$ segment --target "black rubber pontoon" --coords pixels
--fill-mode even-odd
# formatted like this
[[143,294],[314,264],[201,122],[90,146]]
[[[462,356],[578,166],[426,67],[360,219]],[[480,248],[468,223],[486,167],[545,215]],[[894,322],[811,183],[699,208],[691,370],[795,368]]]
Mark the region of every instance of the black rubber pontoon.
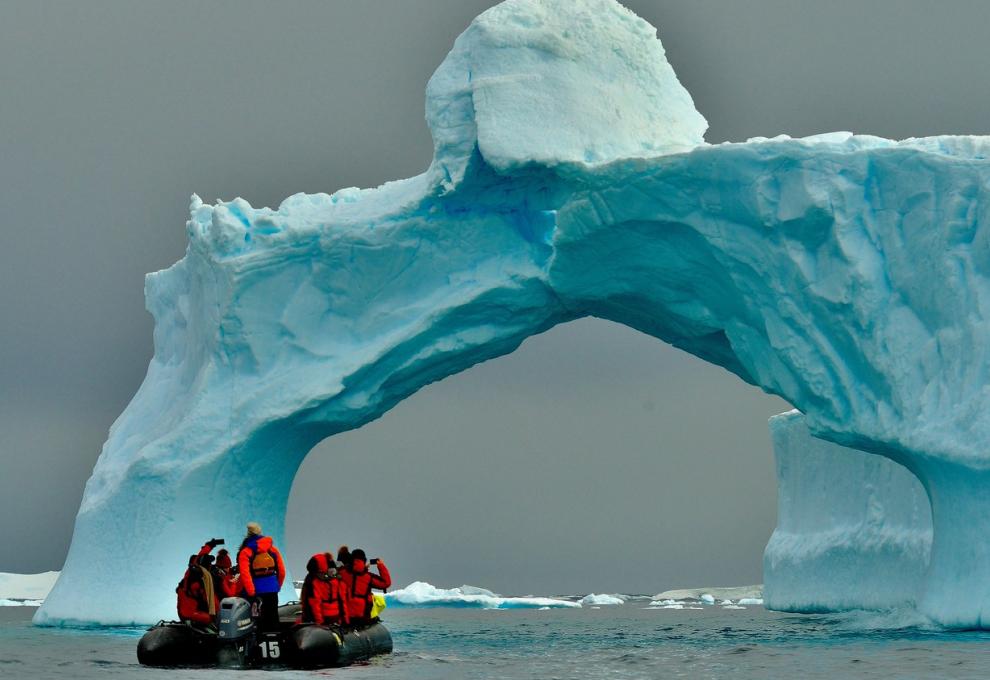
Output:
[[189,666],[210,665],[216,662],[218,642],[217,633],[199,628],[186,623],[161,621],[145,633],[138,643],[137,656],[140,664],[152,666]]
[[297,624],[296,619],[300,609],[298,604],[283,605],[279,610],[279,627],[278,631],[260,632],[250,614],[250,605],[242,598],[226,598],[221,604],[216,632],[185,623],[161,622],[148,630],[138,643],[137,653],[139,662],[144,665],[162,667],[191,666],[209,666],[229,668],[278,667],[297,668],[324,668],[344,666],[369,659],[375,655],[391,653],[393,646],[390,631],[379,621],[359,628]]

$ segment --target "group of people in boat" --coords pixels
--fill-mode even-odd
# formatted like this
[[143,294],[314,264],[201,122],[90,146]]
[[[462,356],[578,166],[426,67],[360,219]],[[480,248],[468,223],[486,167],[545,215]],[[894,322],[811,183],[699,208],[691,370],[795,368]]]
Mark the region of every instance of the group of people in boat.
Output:
[[[286,575],[283,557],[269,536],[264,535],[258,522],[247,523],[247,534],[237,552],[235,562],[225,548],[212,555],[214,549],[225,540],[214,538],[206,542],[197,554],[190,556],[188,567],[176,590],[178,615],[181,621],[208,626],[214,626],[221,599],[228,597],[241,597],[252,601],[254,613],[262,630],[276,630],[279,624],[278,597]],[[335,556],[330,552],[314,554],[307,563],[307,574],[301,590],[301,612],[298,622],[325,625],[362,625],[372,622],[377,616],[373,590],[385,591],[392,585],[388,569],[380,559],[368,560],[364,550],[341,546]],[[370,572],[370,566],[376,567],[377,573]]]

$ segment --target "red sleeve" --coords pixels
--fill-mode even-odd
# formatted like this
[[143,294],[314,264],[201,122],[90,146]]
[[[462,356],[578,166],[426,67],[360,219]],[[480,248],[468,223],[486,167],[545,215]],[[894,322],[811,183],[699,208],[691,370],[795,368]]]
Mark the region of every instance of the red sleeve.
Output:
[[241,591],[240,581],[228,574],[222,579],[222,586],[223,592],[226,597],[236,597]]
[[306,600],[315,623],[319,625],[323,625],[324,619],[322,608],[323,593],[321,587],[322,583],[314,579],[312,584],[310,597]]
[[208,544],[204,544],[198,552],[197,557],[200,558],[204,556],[209,554],[212,550],[212,546]]
[[338,591],[340,598],[340,607],[342,619],[345,624],[350,624],[350,618],[349,608],[350,594],[349,589],[344,579],[338,579],[339,587]]
[[385,590],[391,587],[391,579],[389,571],[384,563],[379,560],[376,566],[378,567],[379,575],[371,574],[371,587],[378,589]]
[[238,553],[238,563],[240,578],[243,584],[244,592],[251,597],[255,597],[255,588],[250,571],[250,552],[246,547]]
[[279,588],[281,588],[285,578],[286,572],[283,558],[279,550],[272,545],[271,552],[275,554],[277,569],[277,573]]

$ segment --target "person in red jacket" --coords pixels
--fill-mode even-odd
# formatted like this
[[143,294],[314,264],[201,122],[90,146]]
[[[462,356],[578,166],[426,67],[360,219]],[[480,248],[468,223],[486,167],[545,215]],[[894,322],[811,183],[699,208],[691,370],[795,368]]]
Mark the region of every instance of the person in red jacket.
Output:
[[205,543],[197,554],[190,557],[187,570],[176,588],[177,598],[177,612],[180,620],[208,626],[213,625],[219,603],[219,598],[214,587],[214,583],[210,569],[213,559],[210,553],[215,546],[223,542],[222,539],[212,539]]
[[301,589],[302,608],[301,621],[321,625],[346,625],[350,623],[348,608],[349,594],[343,580],[339,576],[336,563],[330,553],[320,553],[312,556],[307,564],[307,576]]
[[255,521],[247,524],[247,535],[242,543],[237,559],[244,596],[254,599],[260,603],[259,622],[261,629],[270,631],[277,630],[279,625],[278,608],[278,594],[284,581],[286,572],[281,552],[274,546],[271,538],[262,534],[261,526]]
[[350,595],[348,606],[351,622],[358,625],[370,622],[373,603],[372,589],[387,590],[391,585],[390,573],[384,563],[379,559],[371,560],[371,564],[377,566],[378,574],[374,574],[369,571],[366,555],[363,549],[356,549],[350,553],[350,565],[343,570],[342,577]]
[[212,571],[214,579],[214,588],[219,599],[227,597],[236,597],[241,595],[243,591],[243,586],[240,580],[238,571],[233,567],[229,553],[224,548],[218,552],[214,566]]

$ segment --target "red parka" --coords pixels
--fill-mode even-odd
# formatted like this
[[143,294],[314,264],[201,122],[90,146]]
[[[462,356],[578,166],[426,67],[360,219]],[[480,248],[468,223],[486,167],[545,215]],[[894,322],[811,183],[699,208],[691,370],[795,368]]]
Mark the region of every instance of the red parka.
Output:
[[349,606],[349,592],[342,578],[327,576],[329,562],[327,554],[317,554],[312,557],[308,566],[313,567],[307,576],[302,589],[303,608],[302,617],[303,622],[313,622],[320,625],[350,623]]
[[179,585],[178,591],[177,609],[180,620],[194,622],[206,625],[212,624],[214,617],[210,615],[202,582],[197,580],[187,584],[185,578]]
[[[190,558],[189,566],[183,578],[177,586],[177,612],[180,619],[208,625],[213,623],[214,616],[210,614],[211,609],[206,588],[204,584],[204,579],[211,579],[212,587],[212,576],[207,569],[200,566],[200,559],[211,552],[212,546],[206,543],[196,555]],[[218,594],[214,593],[212,611],[217,611],[219,604]]]
[[220,584],[221,586],[223,597],[237,597],[242,595],[243,591],[243,584],[238,575],[228,573],[223,576]]
[[369,572],[363,559],[354,559],[349,567],[345,568],[342,572],[342,579],[350,594],[348,609],[351,618],[355,620],[366,620],[370,618],[373,602],[372,589],[385,590],[391,586],[391,578],[387,567],[380,559],[377,564],[379,574],[373,574]]
[[[244,594],[253,598],[256,594],[279,592],[284,581],[286,571],[281,553],[274,545],[271,538],[267,536],[250,536],[245,541],[244,545],[239,552],[237,560]],[[257,556],[266,553],[270,554],[275,563],[274,573],[268,574],[263,574],[256,571],[253,564]]]

